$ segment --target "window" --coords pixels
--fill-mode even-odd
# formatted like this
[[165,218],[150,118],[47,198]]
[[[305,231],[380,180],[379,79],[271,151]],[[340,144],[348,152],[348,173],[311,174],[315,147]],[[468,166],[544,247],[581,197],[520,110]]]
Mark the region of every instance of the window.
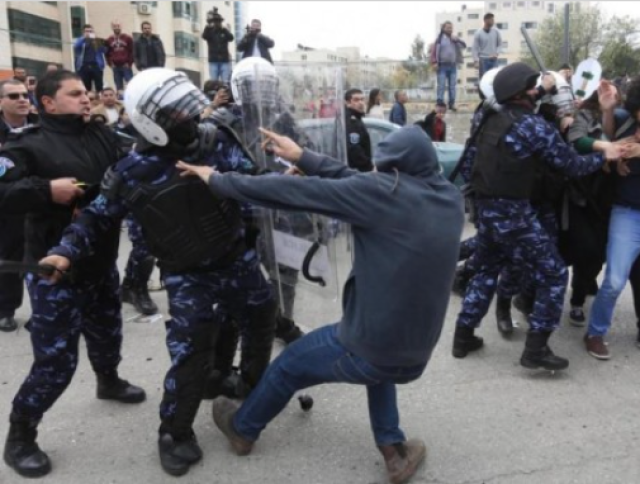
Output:
[[50,2],[46,1],[41,3],[47,4],[53,6],[57,6],[58,2]]
[[476,14],[468,14],[467,18],[470,19],[479,19],[479,14],[475,13]]
[[306,61],[307,59],[307,55],[302,55],[301,58],[302,61]]
[[489,3],[489,10],[496,10],[497,8],[497,3]]
[[537,27],[537,22],[523,22],[522,25],[525,29],[536,29]]
[[530,5],[531,5],[532,8],[540,8],[541,6],[541,2],[539,1],[532,1]]
[[497,59],[497,66],[502,66],[507,65],[507,59],[505,58],[501,58],[503,59]]
[[478,77],[467,77],[466,80],[467,83],[470,84],[477,84],[478,82]]
[[502,30],[508,30],[508,22],[502,22],[500,23],[496,23],[495,25],[497,29]]
[[473,68],[475,67],[475,63],[473,62],[467,62],[466,67],[469,68]]
[[46,18],[16,10],[10,8],[7,10],[10,34],[10,40],[13,42],[21,42],[38,45],[40,47],[48,48],[62,51],[61,32],[60,23]]
[[471,29],[467,31],[467,34],[470,36],[474,36],[474,35],[476,31],[476,29]]
[[83,35],[83,27],[86,23],[86,16],[84,7],[76,6],[71,6],[70,9],[71,20],[72,34],[73,38],[77,38]]
[[526,8],[526,2],[524,1],[517,1],[516,4],[517,8]]
[[18,57],[12,57],[12,64],[13,68],[25,68],[29,76],[34,76],[38,78],[44,75],[49,64],[53,64],[57,65],[59,69],[63,69],[63,65],[54,62],[46,61],[36,61],[36,60]]
[[174,37],[175,53],[176,57],[185,57],[198,59],[199,55],[199,39],[193,35],[178,31],[174,33]]
[[503,2],[502,5],[503,8],[506,9],[512,9],[513,5],[512,2]]
[[555,13],[555,4],[553,3],[548,3],[547,6],[547,12],[552,14]]
[[172,2],[173,10],[173,14],[174,18],[184,18],[193,22],[198,22],[198,7],[197,2]]
[[503,41],[501,45],[502,49],[508,49],[508,41]]
[[472,51],[472,47],[467,47],[466,50],[467,53],[471,53]]

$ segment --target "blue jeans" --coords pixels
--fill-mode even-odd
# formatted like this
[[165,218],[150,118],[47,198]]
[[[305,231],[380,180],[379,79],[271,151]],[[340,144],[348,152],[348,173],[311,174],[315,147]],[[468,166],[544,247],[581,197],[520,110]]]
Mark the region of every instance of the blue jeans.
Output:
[[337,336],[338,324],[320,328],[306,335],[289,346],[272,362],[256,387],[242,405],[234,419],[234,426],[237,432],[246,439],[256,441],[267,424],[279,414],[298,390],[325,383],[349,383],[367,386],[370,421],[377,445],[390,445],[407,440],[400,428],[395,384],[407,383],[420,377],[424,370],[425,364],[414,367],[381,367],[373,365],[348,351],[339,341]]
[[443,64],[438,67],[437,78],[437,101],[444,103],[445,83],[448,82],[449,102],[449,106],[450,108],[454,106],[456,97],[457,69],[456,64]]
[[632,267],[640,252],[640,210],[618,206],[614,206],[610,220],[605,277],[592,306],[589,321],[588,334],[594,336],[605,336],[610,327],[616,302],[626,284]]
[[117,91],[124,90],[124,84],[125,80],[128,83],[133,77],[133,73],[131,67],[117,66],[113,66],[112,70],[113,70],[114,81]]
[[479,80],[481,80],[483,75],[488,71],[496,67],[497,65],[497,59],[481,58],[479,60]]
[[229,62],[209,62],[209,66],[210,78],[212,80],[218,80],[218,79],[227,84],[230,82],[231,70],[231,66]]

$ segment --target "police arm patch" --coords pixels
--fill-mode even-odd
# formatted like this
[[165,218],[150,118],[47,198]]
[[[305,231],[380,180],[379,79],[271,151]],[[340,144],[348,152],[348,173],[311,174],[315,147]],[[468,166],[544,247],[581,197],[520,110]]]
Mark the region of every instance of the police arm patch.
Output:
[[351,144],[359,144],[360,139],[360,135],[357,133],[350,133],[349,135],[349,139]]
[[15,167],[15,165],[13,161],[9,159],[4,157],[0,157],[0,178],[4,176],[8,171],[9,170]]

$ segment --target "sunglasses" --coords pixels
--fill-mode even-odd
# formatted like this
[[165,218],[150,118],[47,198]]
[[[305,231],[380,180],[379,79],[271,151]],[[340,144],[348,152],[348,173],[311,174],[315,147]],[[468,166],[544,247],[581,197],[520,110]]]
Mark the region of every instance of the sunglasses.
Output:
[[7,94],[3,97],[6,97],[10,99],[11,100],[17,100],[21,97],[24,99],[28,99],[28,94],[26,93],[9,93],[11,94]]

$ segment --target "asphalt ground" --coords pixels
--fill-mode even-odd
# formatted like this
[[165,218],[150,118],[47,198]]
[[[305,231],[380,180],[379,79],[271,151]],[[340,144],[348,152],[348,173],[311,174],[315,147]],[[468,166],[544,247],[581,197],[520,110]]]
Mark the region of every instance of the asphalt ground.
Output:
[[[629,288],[619,302],[609,340],[613,359],[602,363],[586,354],[582,340],[584,330],[565,323],[550,342],[555,352],[570,359],[569,370],[554,374],[523,369],[518,362],[524,345],[524,319],[514,311],[520,327],[509,341],[502,338],[496,330],[493,306],[480,331],[486,347],[460,361],[450,355],[454,325],[461,299],[452,297],[442,337],[425,374],[419,381],[398,388],[403,428],[408,436],[425,439],[428,447],[427,462],[412,482],[440,484],[628,484],[640,482],[640,460],[636,445],[640,442],[640,388],[638,382],[640,351],[635,345],[636,327]],[[153,295],[163,316],[152,322],[138,319],[130,306],[124,305],[124,346],[120,375],[145,388],[149,399],[143,404],[129,406],[95,399],[96,384],[82,344],[80,365],[71,385],[41,423],[39,442],[53,462],[53,472],[40,481],[47,484],[172,483],[177,479],[163,473],[159,465],[156,444],[162,381],[169,362],[165,347],[163,321],[167,314],[166,294],[156,291]],[[265,483],[370,484],[386,482],[383,462],[375,447],[369,427],[365,388],[345,385],[327,385],[309,390],[316,402],[312,411],[305,414],[294,400],[268,428],[249,457],[237,458],[212,422],[209,401],[202,404],[195,426],[205,458],[179,480],[184,483]],[[5,436],[11,400],[29,369],[32,359],[28,333],[23,327],[17,332],[0,335],[0,433]],[[299,286],[295,319],[307,331],[338,320],[340,299],[321,297],[315,292]],[[0,484],[24,482],[12,469],[0,464]],[[339,258],[341,278],[348,268],[348,252],[342,251]],[[16,315],[23,323],[28,317],[30,308],[26,302]],[[123,236],[120,262],[123,266],[130,244]]]

